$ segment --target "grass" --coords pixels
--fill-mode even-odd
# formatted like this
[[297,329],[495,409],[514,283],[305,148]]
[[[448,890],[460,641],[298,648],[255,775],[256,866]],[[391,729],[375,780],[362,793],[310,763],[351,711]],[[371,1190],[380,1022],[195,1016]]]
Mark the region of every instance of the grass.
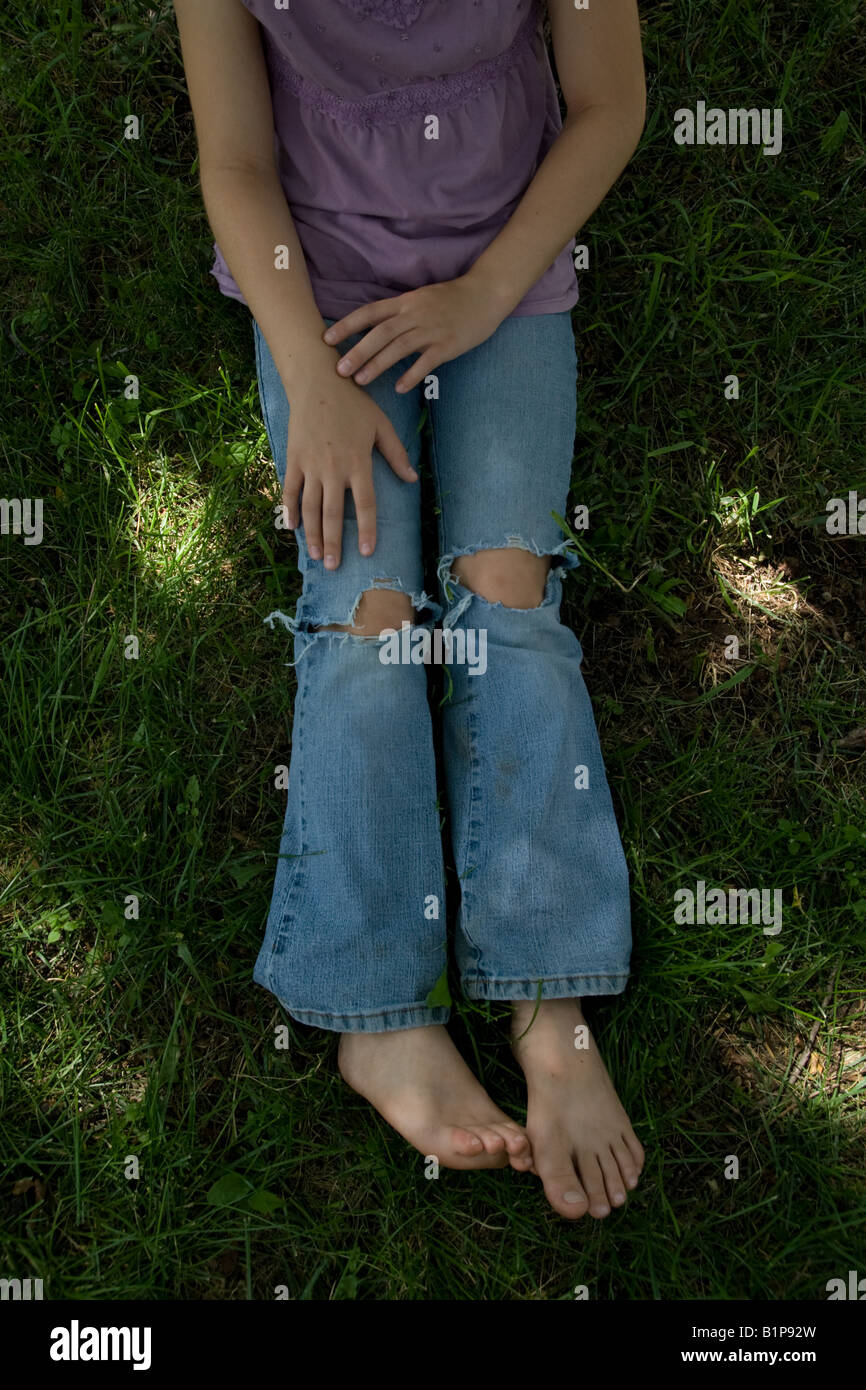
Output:
[[[579,429],[570,509],[589,507],[590,528],[575,533],[584,562],[566,584],[565,618],[579,635],[633,881],[634,975],[626,995],[592,1010],[603,1050],[649,1156],[641,1191],[606,1222],[569,1226],[551,1214],[535,1181],[511,1172],[424,1178],[424,1162],[334,1075],[334,1038],[292,1023],[250,979],[266,916],[284,806],[273,769],[286,761],[294,678],[262,617],[299,593],[291,545],[270,526],[276,486],[258,406],[248,312],[220,297],[208,275],[211,240],[197,188],[192,127],[170,5],[127,0],[31,7],[18,0],[7,17],[2,75],[4,272],[2,496],[44,498],[43,544],[1,535],[3,728],[0,1026],[0,1276],[42,1277],[51,1299],[271,1299],[279,1285],[294,1299],[571,1299],[581,1283],[593,1299],[823,1299],[827,1279],[866,1270],[862,1152],[866,1087],[866,825],[862,734],[866,639],[864,539],[826,534],[827,499],[866,488],[863,341],[864,16],[853,0],[696,5],[676,0],[647,9],[644,27],[650,115],[638,154],[582,235],[592,253],[574,320],[581,366]],[[674,146],[673,111],[696,103],[784,108],[784,151]],[[673,893],[701,878],[709,885],[782,888],[784,929],[676,925]],[[518,1075],[505,1041],[504,1009],[457,1000],[453,1034],[498,1101],[520,1115]],[[122,138],[128,113],[141,118],[140,140]],[[728,374],[740,377],[739,400],[724,397]],[[140,399],[124,399],[127,376],[139,378]]]

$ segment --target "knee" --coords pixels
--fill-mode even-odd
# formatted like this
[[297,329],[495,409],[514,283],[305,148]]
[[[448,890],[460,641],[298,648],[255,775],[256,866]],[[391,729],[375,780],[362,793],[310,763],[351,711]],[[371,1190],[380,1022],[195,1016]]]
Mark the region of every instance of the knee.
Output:
[[543,601],[547,577],[551,562],[549,556],[539,556],[529,551],[511,547],[481,551],[455,559],[452,568],[455,577],[462,585],[490,602],[499,602],[508,607],[525,609],[540,606]]
[[404,621],[415,623],[416,616],[409,596],[403,592],[385,589],[375,589],[364,592],[356,610],[352,624],[331,624],[318,629],[322,631],[344,631],[360,636],[377,637],[382,629],[389,628],[399,630]]

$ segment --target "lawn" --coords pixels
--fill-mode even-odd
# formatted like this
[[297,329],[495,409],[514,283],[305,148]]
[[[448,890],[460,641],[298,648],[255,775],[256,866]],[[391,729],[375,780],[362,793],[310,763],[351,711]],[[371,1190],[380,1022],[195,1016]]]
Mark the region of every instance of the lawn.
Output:
[[[3,301],[0,497],[43,499],[43,541],[0,534],[2,721],[0,948],[0,1277],[42,1277],[50,1299],[273,1299],[278,1285],[293,1299],[570,1301],[584,1284],[591,1299],[814,1299],[851,1268],[866,1276],[866,728],[866,536],[827,532],[828,500],[866,491],[864,136],[866,16],[855,0],[645,4],[648,126],[629,168],[577,239],[589,248],[574,324],[582,375],[569,524],[584,505],[590,525],[573,533],[583,561],[565,582],[564,618],[578,633],[632,878],[635,972],[625,995],[592,1008],[600,1044],[649,1158],[639,1191],[605,1222],[564,1223],[550,1211],[536,1179],[510,1171],[425,1178],[425,1163],[335,1073],[335,1036],[294,1024],[250,976],[265,924],[284,808],[274,769],[287,762],[294,683],[287,633],[262,621],[299,594],[291,540],[271,525],[278,490],[259,409],[249,311],[221,297],[208,273],[212,240],[198,192],[195,143],[173,16],[168,0],[62,0],[46,8],[12,0],[6,14],[0,90]],[[501,1008],[462,1001],[454,981],[454,1038],[497,1101],[521,1118],[522,1094]],[[698,103],[783,110],[784,148],[676,145],[673,112]],[[677,922],[676,893],[698,885],[781,891],[783,926]]]

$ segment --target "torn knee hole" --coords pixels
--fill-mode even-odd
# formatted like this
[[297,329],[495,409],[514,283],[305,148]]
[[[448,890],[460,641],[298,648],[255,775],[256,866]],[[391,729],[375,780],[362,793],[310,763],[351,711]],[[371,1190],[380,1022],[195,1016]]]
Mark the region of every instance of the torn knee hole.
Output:
[[383,588],[374,588],[363,593],[352,614],[350,623],[321,625],[316,630],[323,631],[350,632],[357,636],[378,637],[381,630],[391,628],[399,630],[403,622],[416,623],[417,617],[409,595],[401,591]]
[[484,550],[456,557],[452,565],[452,573],[459,583],[487,601],[509,607],[523,609],[540,606],[544,599],[547,579],[551,566],[551,557],[512,547]]

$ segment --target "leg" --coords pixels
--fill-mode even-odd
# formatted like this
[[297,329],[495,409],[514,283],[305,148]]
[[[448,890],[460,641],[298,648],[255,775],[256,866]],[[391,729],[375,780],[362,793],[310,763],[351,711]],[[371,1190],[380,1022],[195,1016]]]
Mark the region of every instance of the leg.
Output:
[[445,626],[486,639],[484,672],[451,665],[452,695],[444,711],[444,748],[451,828],[462,893],[457,949],[464,987],[470,997],[514,1000],[515,1033],[524,1032],[539,1000],[538,1015],[526,1038],[515,1044],[529,1087],[528,1123],[534,1163],[553,1207],[564,1216],[607,1214],[606,1181],[611,1204],[635,1175],[640,1150],[593,1044],[577,1050],[575,1040],[584,1038],[580,996],[621,992],[627,980],[630,945],[628,876],[576,638],[558,619],[562,577],[575,563],[551,514],[565,515],[574,435],[574,345],[568,314],[507,319],[488,342],[439,369],[440,396],[432,408],[434,459],[442,500],[440,577],[446,604]]
[[[615,824],[588,699],[578,667],[563,681],[571,635],[557,620],[540,641],[546,619],[541,607],[551,559],[515,549],[485,550],[456,560],[452,570],[463,588],[473,592],[474,621],[488,630],[488,671],[475,679],[453,673],[457,705],[452,754],[473,742],[472,717],[463,725],[464,712],[475,708],[474,739],[480,766],[515,768],[492,789],[481,784],[480,801],[500,799],[504,814],[488,806],[488,836],[496,842],[483,875],[483,858],[468,884],[479,912],[491,905],[496,934],[512,944],[484,962],[491,931],[482,918],[466,925],[467,936],[480,948],[473,992],[477,997],[509,997],[515,999],[512,1023],[515,1053],[528,1082],[527,1128],[537,1172],[552,1206],[564,1217],[607,1216],[636,1184],[644,1156],[581,1012],[579,994],[593,992],[606,972],[609,988],[616,983],[610,950],[627,929],[627,886],[621,849],[613,840]],[[547,755],[530,762],[528,779],[517,771],[520,755],[533,746],[530,728],[502,737],[518,706],[528,705],[547,744]],[[579,763],[588,768],[589,786],[603,789],[587,819],[566,813],[570,796],[578,793],[566,784]],[[496,688],[496,629],[507,629],[504,672],[517,678]],[[482,899],[483,883],[498,882],[497,898],[512,902],[509,937],[496,899]],[[519,679],[521,647],[532,654],[533,668]],[[480,976],[485,966],[505,974],[501,986]],[[520,961],[532,968],[533,980],[516,980]],[[542,996],[538,1007],[522,986],[528,983]],[[561,978],[569,959],[574,960],[572,979]],[[570,935],[577,949],[567,952],[562,934]],[[567,733],[584,735],[568,749]],[[561,894],[558,912],[551,891]],[[506,726],[495,714],[506,710]],[[489,693],[482,685],[493,675]],[[518,626],[526,627],[522,645]],[[607,943],[599,958],[598,942]]]
[[[283,840],[265,938],[253,974],[297,1020],[341,1033],[340,1067],[345,1079],[374,1104],[407,1140],[448,1167],[498,1166],[529,1149],[525,1135],[489,1098],[462,1061],[444,1027],[449,1010],[426,1002],[445,963],[444,884],[432,736],[424,667],[382,664],[379,631],[439,610],[421,590],[419,493],[395,477],[377,451],[374,457],[379,542],[372,558],[359,555],[352,499],[347,497],[346,536],[340,569],[330,572],[309,556],[302,529],[296,532],[304,586],[295,617],[273,613],[295,636],[297,691]],[[262,406],[275,462],[285,460],[289,406],[267,346],[256,330],[257,365]],[[417,452],[418,395],[405,400],[392,391],[404,362],[368,389],[379,393],[410,453]]]
[[[445,924],[423,911],[426,900],[445,902],[431,723],[423,668],[382,665],[378,635],[367,635],[367,622],[439,609],[422,591],[419,490],[397,478],[377,450],[373,453],[379,542],[372,557],[359,554],[353,498],[347,493],[342,564],[332,572],[310,557],[302,527],[296,533],[303,589],[293,618],[277,611],[266,621],[283,623],[294,635],[296,686],[285,826],[265,938],[254,974],[300,1022],[335,1030],[371,1032],[444,1024],[448,1011],[425,1003],[444,965]],[[282,480],[290,418],[289,403],[263,335],[254,325],[261,404],[277,472]],[[417,453],[418,398],[402,399],[384,377],[375,385],[410,453]]]

